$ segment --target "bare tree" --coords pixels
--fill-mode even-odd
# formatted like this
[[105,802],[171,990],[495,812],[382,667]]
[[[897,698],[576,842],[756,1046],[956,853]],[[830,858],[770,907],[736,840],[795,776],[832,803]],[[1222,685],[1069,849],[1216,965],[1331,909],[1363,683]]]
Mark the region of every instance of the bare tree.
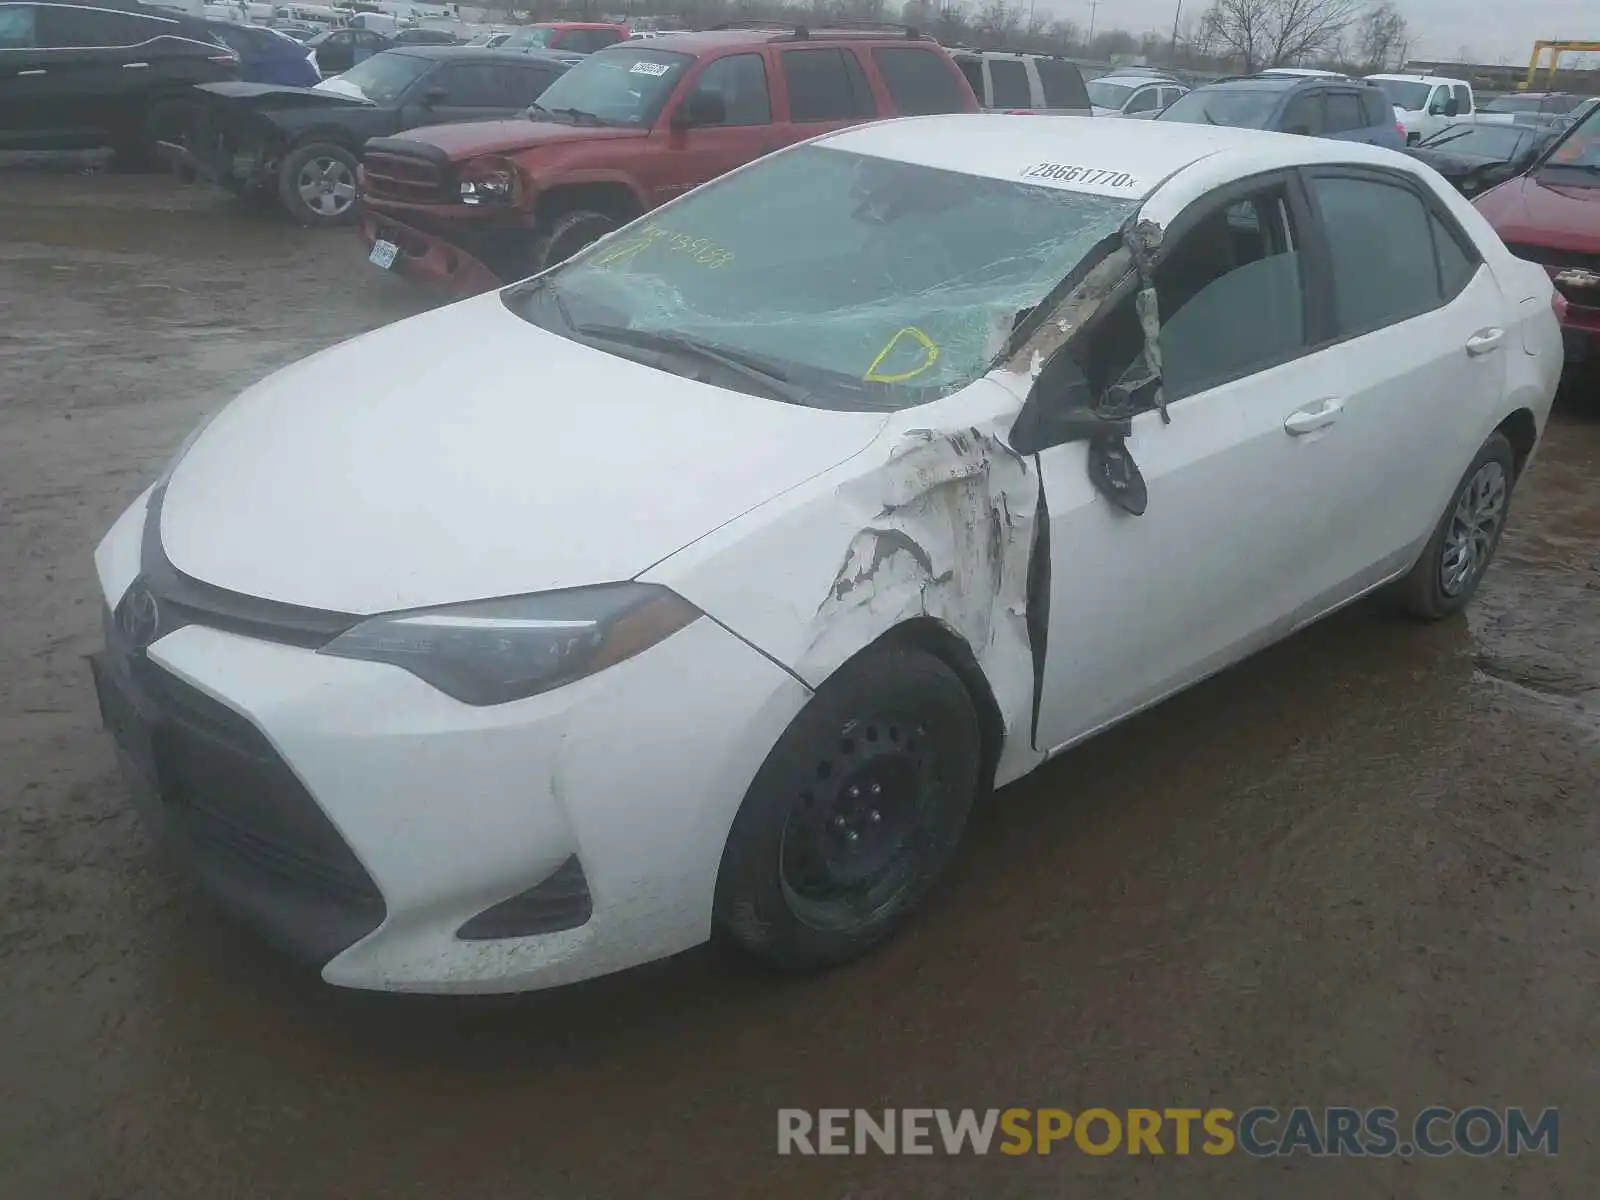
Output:
[[977,14],[974,24],[978,31],[992,41],[1003,43],[1011,38],[1022,23],[1023,11],[1020,7],[1007,4],[1005,0],[988,0]]
[[1332,50],[1358,11],[1357,0],[1215,0],[1204,18],[1219,52],[1241,61],[1245,72],[1297,62]]
[[1361,14],[1354,29],[1352,46],[1342,58],[1360,65],[1369,73],[1403,66],[1409,57],[1413,39],[1407,19],[1396,7],[1392,0],[1381,0]]

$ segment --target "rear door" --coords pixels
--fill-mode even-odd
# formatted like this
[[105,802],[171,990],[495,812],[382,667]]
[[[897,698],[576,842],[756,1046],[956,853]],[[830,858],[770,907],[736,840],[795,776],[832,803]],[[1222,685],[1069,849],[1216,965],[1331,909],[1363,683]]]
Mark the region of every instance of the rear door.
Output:
[[836,47],[793,49],[785,47],[778,52],[779,72],[777,83],[783,98],[778,108],[787,114],[787,124],[778,126],[783,145],[878,117],[878,104],[862,65],[852,50]]
[[1014,110],[1028,110],[1034,106],[1026,65],[1018,59],[990,57],[985,60],[985,68],[988,74],[988,93],[991,107],[1001,111]]
[[943,54],[925,45],[877,46],[870,50],[870,61],[882,81],[894,113],[907,116],[951,113],[971,110],[973,105],[966,95],[960,76]]
[[1277,127],[1284,132],[1304,136],[1320,136],[1325,129],[1324,92],[1319,88],[1299,91],[1291,96],[1284,107]]
[[1498,284],[1469,239],[1429,187],[1403,173],[1351,168],[1320,168],[1306,173],[1307,188],[1317,219],[1312,247],[1330,287],[1330,341],[1314,358],[1323,362],[1325,424],[1301,436],[1322,441],[1323,451],[1314,461],[1329,499],[1317,537],[1322,548],[1320,597],[1324,605],[1405,569],[1415,557],[1485,433],[1483,423],[1498,409],[1505,384],[1509,318]]
[[47,71],[38,94],[47,106],[48,119],[60,130],[110,132],[139,109],[129,107],[166,75],[161,40],[178,26],[176,21],[139,14],[61,5],[42,5],[37,8],[36,38],[46,52],[38,65]]

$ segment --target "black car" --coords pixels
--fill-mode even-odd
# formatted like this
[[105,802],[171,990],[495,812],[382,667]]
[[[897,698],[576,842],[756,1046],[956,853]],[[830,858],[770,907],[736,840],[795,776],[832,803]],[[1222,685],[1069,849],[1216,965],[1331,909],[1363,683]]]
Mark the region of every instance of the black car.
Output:
[[1448,127],[1405,152],[1434,168],[1466,196],[1474,196],[1526,171],[1542,151],[1550,145],[1562,131],[1561,127],[1525,123],[1495,124],[1462,123]]
[[334,29],[317,35],[306,43],[309,49],[315,52],[319,68],[325,76],[336,75],[348,70],[356,64],[390,48],[395,44],[392,39],[374,31],[357,28]]
[[110,145],[123,165],[143,164],[153,158],[156,143],[184,126],[192,108],[191,85],[237,78],[239,57],[218,41],[204,23],[165,10],[114,2],[92,7],[69,2],[21,3],[0,0],[0,148],[65,149]]
[[341,225],[354,217],[360,151],[369,137],[388,136],[419,126],[510,117],[522,114],[570,64],[564,55],[494,51],[478,47],[419,47],[389,49],[310,89],[233,82],[209,84],[196,90],[202,102],[196,122],[182,143],[165,147],[185,166],[241,194],[265,190],[275,193],[289,213],[306,225]]

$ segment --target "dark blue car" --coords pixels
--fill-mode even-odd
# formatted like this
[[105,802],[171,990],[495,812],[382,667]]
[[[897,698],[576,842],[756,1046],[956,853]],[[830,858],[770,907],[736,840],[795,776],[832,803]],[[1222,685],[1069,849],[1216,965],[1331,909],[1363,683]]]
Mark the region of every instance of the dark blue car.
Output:
[[313,53],[305,44],[269,28],[221,21],[208,21],[207,25],[213,34],[240,57],[239,78],[247,82],[288,86],[314,87],[322,78]]
[[1264,74],[1219,81],[1193,89],[1161,113],[1157,120],[1243,127],[1363,142],[1403,150],[1406,138],[1398,126],[1391,103],[1380,88],[1362,81],[1328,76],[1312,77]]

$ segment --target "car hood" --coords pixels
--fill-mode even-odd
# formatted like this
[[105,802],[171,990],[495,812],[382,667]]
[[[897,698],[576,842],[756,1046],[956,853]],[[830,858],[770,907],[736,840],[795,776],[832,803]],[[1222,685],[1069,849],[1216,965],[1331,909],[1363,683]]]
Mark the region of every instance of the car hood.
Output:
[[1506,159],[1483,155],[1452,152],[1442,148],[1410,147],[1407,153],[1445,175],[1464,174],[1481,168],[1506,163]]
[[1519,242],[1590,253],[1600,253],[1600,187],[1552,183],[1532,174],[1516,178],[1480,196],[1474,203],[1504,241]]
[[513,119],[428,126],[406,132],[404,138],[433,146],[455,160],[487,153],[504,153],[546,145],[605,139],[644,138],[649,132],[644,129],[570,125],[557,122],[518,117]]
[[327,87],[337,80],[326,80],[314,87],[300,87],[231,81],[195,85],[203,92],[259,112],[291,110],[314,107],[337,107],[372,108],[373,103],[352,87],[346,84],[344,92]]
[[865,449],[887,421],[886,415],[802,408],[695,382],[580,345],[521,320],[492,293],[380,329],[288,367],[245,391],[208,425],[170,475],[160,520],[161,543],[174,567],[201,581],[248,595],[321,609],[364,614],[628,579],[713,529]]

